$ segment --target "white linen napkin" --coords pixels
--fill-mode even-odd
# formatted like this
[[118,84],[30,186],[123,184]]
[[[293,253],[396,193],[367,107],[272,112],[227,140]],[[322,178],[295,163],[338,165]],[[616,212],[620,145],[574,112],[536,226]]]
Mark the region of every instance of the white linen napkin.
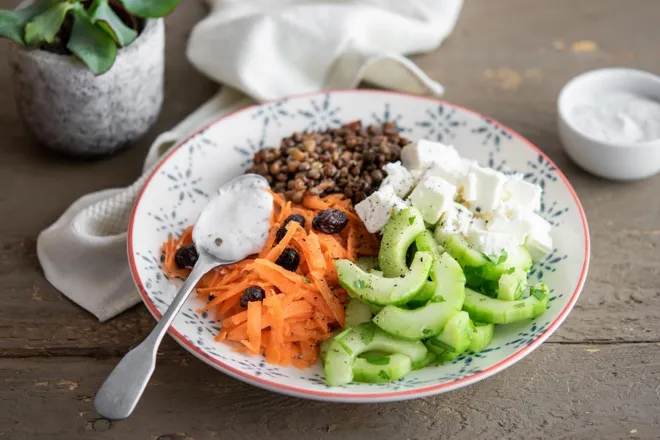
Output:
[[132,281],[126,255],[126,234],[131,208],[150,171],[165,153],[178,142],[224,114],[254,103],[317,90],[355,87],[363,80],[381,87],[412,93],[439,96],[444,92],[442,86],[428,77],[404,55],[435,50],[453,29],[462,6],[462,0],[208,0],[211,13],[194,27],[188,46],[188,58],[199,70],[224,85],[223,90],[171,130],[160,135],[153,143],[146,158],[142,176],[129,187],[102,191],[84,196],[78,200],[52,225],[39,235],[37,245],[38,257],[48,281],[65,295],[104,322],[139,302],[139,297]]

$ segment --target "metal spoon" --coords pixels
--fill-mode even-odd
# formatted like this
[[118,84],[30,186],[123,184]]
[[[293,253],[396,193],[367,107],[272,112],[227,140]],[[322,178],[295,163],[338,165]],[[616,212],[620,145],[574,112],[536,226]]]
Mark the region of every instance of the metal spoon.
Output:
[[[193,231],[193,241],[195,242],[199,257],[193,269],[160,321],[144,341],[125,355],[106,380],[95,397],[95,408],[100,415],[106,418],[116,420],[125,419],[133,412],[155,368],[157,349],[174,318],[179,311],[197,283],[206,273],[218,266],[231,264],[248,256],[247,254],[231,260],[223,256],[222,245],[212,246],[200,246],[205,237],[215,236],[218,231],[208,229],[219,223],[212,217],[215,213],[213,207],[217,203],[221,203],[225,190],[232,188],[237,184],[250,184],[254,187],[268,188],[268,182],[262,177],[251,173],[234,179],[221,187],[215,198],[211,200],[196,222]],[[255,227],[251,224],[237,225],[237,230]],[[231,209],[246,209],[241,203]],[[235,252],[228,252],[235,258]]]

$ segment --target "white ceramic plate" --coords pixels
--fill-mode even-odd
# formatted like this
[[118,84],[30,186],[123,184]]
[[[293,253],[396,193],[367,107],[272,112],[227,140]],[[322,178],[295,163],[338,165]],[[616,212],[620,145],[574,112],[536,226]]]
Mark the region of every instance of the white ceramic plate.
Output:
[[145,303],[154,316],[159,320],[174,296],[178,286],[166,279],[160,266],[159,249],[169,234],[180,234],[185,227],[194,222],[212,193],[224,182],[243,173],[248,166],[255,151],[267,146],[278,146],[281,139],[295,131],[316,130],[358,119],[366,124],[392,121],[410,139],[429,139],[455,145],[461,155],[502,171],[517,171],[525,174],[525,179],[545,187],[541,214],[554,225],[552,235],[556,249],[532,269],[532,281],[543,280],[551,287],[552,294],[548,311],[536,320],[497,327],[494,342],[480,354],[465,354],[450,363],[413,372],[401,380],[388,384],[353,384],[331,388],[326,386],[320,365],[306,370],[268,365],[261,357],[233,352],[229,346],[213,341],[220,327],[213,316],[196,313],[202,302],[191,298],[173,322],[170,333],[183,347],[211,366],[248,383],[281,393],[313,399],[349,402],[376,402],[400,400],[441,393],[479,381],[508,367],[535,349],[559,327],[577,300],[587,273],[590,249],[588,230],[583,208],[566,178],[540,150],[519,135],[491,119],[443,101],[389,92],[368,90],[346,90],[301,96],[243,109],[217,121],[185,141],[170,153],[151,175],[135,204],[128,233],[128,252],[134,280]]

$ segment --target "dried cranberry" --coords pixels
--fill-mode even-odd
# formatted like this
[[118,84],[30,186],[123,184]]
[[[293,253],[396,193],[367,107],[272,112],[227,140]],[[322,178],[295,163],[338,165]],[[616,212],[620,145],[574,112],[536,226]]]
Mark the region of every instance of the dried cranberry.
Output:
[[313,219],[312,224],[313,229],[326,234],[333,234],[341,232],[348,224],[348,217],[344,212],[334,209],[327,209],[319,212]]
[[265,297],[265,292],[262,287],[256,286],[251,286],[246,289],[243,293],[240,299],[240,306],[244,308],[248,306],[248,302],[257,301],[262,301]]
[[285,269],[293,272],[297,270],[300,260],[298,252],[292,248],[285,248],[282,253],[275,262],[278,265]]
[[175,254],[175,263],[177,267],[181,269],[194,267],[197,261],[199,256],[194,245],[192,243],[178,249]]

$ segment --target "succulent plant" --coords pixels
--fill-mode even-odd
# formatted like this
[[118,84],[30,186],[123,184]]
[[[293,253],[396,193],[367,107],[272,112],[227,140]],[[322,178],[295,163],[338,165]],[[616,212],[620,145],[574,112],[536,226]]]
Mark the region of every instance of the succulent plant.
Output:
[[0,10],[0,37],[10,38],[19,44],[32,48],[54,49],[54,44],[58,44],[61,50],[67,50],[81,60],[93,72],[98,75],[108,71],[115,62],[118,48],[131,44],[138,36],[140,19],[167,16],[182,0],[37,0],[26,7],[14,10]]

